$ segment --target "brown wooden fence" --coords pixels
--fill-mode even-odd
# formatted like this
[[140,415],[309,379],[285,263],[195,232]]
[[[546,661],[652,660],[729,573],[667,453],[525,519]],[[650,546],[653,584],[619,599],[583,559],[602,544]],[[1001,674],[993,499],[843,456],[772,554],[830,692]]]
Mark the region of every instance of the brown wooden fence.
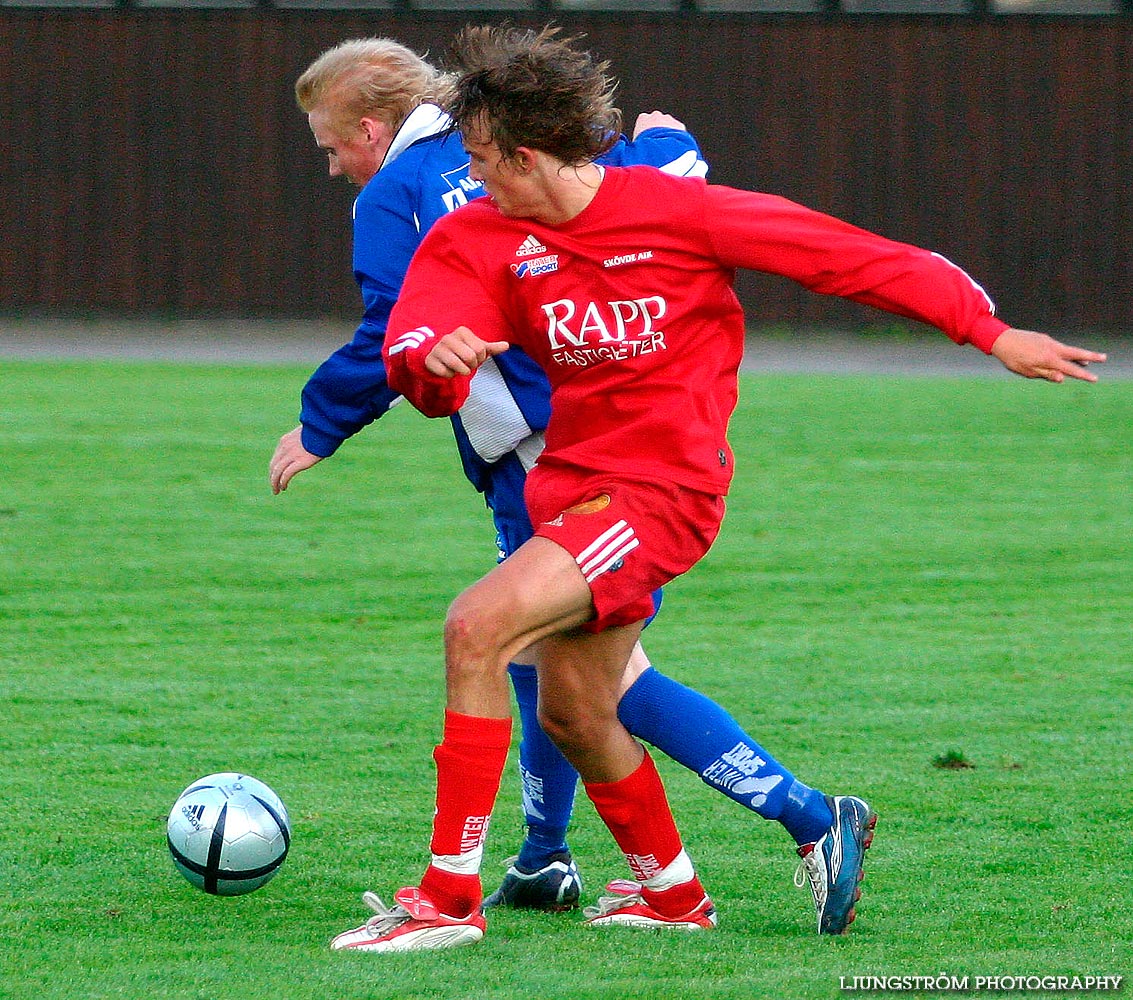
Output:
[[[966,267],[996,297],[1002,316],[1023,326],[1133,330],[1133,18],[674,16],[560,15],[567,28],[585,30],[622,79],[621,103],[628,115],[658,106],[681,116],[699,137],[719,182],[772,190],[889,235],[934,248]],[[436,55],[467,17],[458,14],[292,13],[273,11],[32,11],[0,8],[0,309],[242,315],[351,315],[358,307],[350,270],[349,187],[329,180],[290,90],[295,76],[322,49],[347,37],[386,33]],[[867,314],[798,290],[779,279],[748,277],[740,288],[753,322],[857,323]]]

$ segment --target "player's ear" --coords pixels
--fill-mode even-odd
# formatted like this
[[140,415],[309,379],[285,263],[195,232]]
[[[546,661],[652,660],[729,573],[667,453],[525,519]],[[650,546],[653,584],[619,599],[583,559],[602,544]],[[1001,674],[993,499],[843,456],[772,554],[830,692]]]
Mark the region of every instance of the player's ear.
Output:
[[389,136],[390,130],[389,126],[377,119],[369,117],[365,117],[360,120],[359,125],[369,144],[374,145],[385,141]]
[[530,173],[534,169],[536,162],[536,158],[533,150],[527,147],[520,146],[516,148],[515,152],[512,158],[513,165],[517,173],[525,175]]

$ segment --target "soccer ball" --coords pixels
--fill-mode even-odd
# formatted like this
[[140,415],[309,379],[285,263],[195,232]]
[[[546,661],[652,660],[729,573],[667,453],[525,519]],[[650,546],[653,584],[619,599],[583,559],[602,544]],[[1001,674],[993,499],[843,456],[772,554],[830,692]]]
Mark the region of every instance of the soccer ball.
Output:
[[290,821],[285,805],[269,786],[250,776],[232,772],[210,774],[191,784],[176,800],[168,817],[167,843],[177,870],[194,886],[208,893],[223,896],[241,895],[259,889],[273,877],[287,856],[290,844]]

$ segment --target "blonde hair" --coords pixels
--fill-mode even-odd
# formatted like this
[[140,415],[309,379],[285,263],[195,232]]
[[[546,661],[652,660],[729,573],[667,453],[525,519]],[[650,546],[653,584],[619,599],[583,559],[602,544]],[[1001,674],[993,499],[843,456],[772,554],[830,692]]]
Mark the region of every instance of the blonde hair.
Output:
[[298,78],[295,85],[296,101],[306,114],[317,108],[329,109],[333,127],[342,132],[351,129],[362,117],[374,117],[396,130],[415,108],[423,103],[442,101],[448,88],[449,78],[412,50],[392,39],[375,37],[347,40],[322,53]]

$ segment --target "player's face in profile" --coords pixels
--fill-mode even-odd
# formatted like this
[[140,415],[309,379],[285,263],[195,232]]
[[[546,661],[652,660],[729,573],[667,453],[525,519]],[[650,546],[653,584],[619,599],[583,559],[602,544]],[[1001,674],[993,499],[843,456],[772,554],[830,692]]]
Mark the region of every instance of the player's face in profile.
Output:
[[352,183],[360,187],[368,183],[377,171],[389,148],[391,136],[387,136],[388,129],[368,119],[361,120],[356,127],[343,131],[333,123],[329,108],[315,108],[308,114],[308,122],[317,144],[327,155],[329,177],[344,176]]
[[463,135],[464,148],[470,156],[469,174],[472,179],[482,182],[487,193],[502,214],[507,217],[521,218],[535,216],[537,206],[532,203],[533,189],[528,172],[523,170],[514,162],[505,158],[494,141],[483,141],[473,133]]

